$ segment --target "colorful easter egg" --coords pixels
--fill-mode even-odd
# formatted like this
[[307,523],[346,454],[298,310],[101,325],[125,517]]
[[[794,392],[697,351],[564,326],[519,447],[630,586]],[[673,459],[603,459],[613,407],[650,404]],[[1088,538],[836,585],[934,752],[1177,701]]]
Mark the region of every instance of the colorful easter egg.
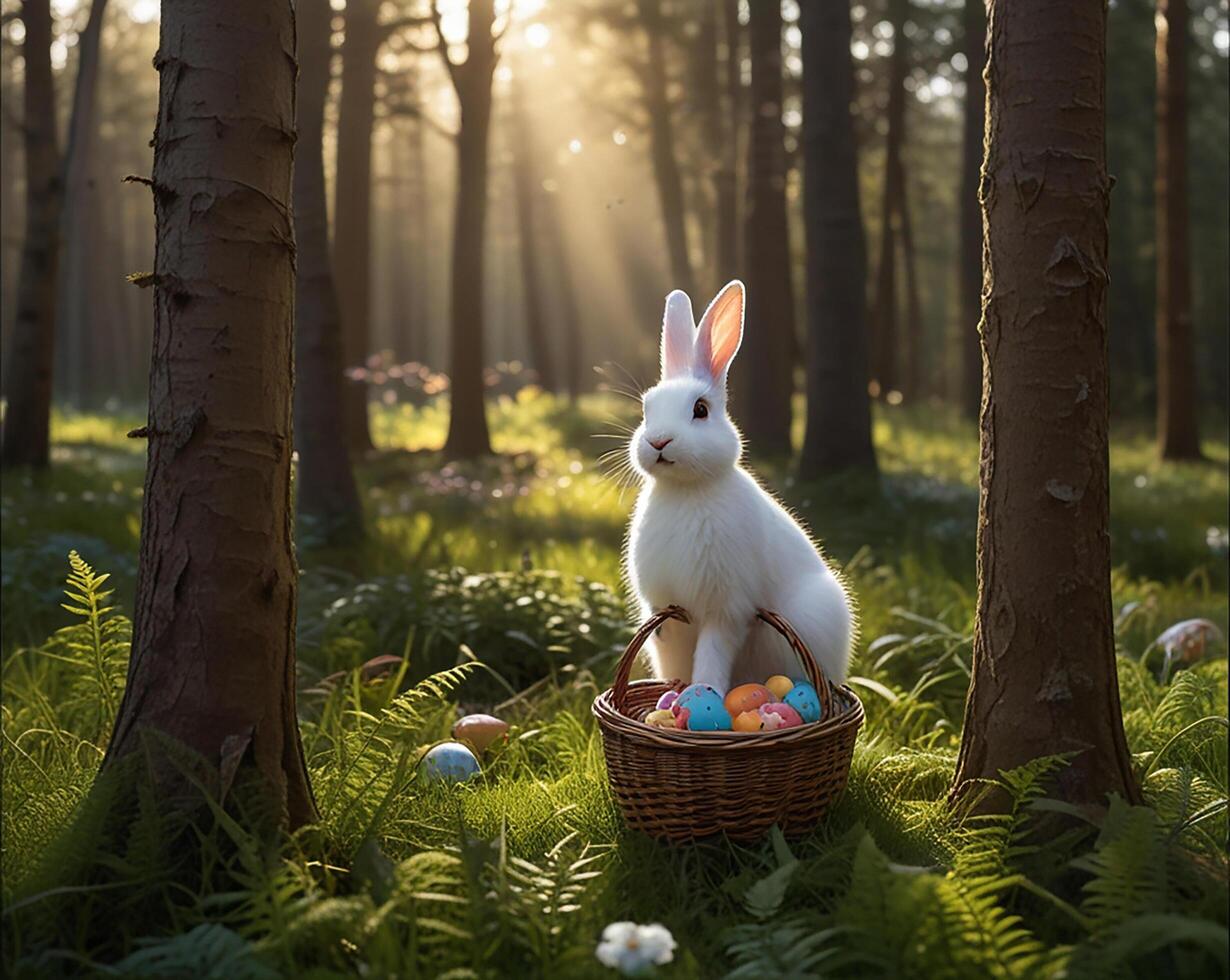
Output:
[[656,703],[655,710],[670,710],[673,706],[679,696],[679,692],[674,690],[668,690],[662,694]]
[[670,709],[662,709],[649,712],[645,719],[646,724],[656,727],[669,728],[673,729],[677,727],[675,714]]
[[785,695],[794,687],[794,682],[788,677],[784,675],[774,675],[766,681],[765,686],[770,692],[772,696],[772,701],[781,703],[785,699]]
[[489,714],[471,714],[460,719],[453,725],[452,734],[455,739],[466,743],[479,753],[483,752],[498,740],[507,740],[509,724]]
[[459,742],[444,742],[429,750],[421,761],[421,772],[428,779],[454,783],[466,781],[480,772],[480,766],[477,759],[467,746]]
[[734,717],[732,724],[733,731],[740,732],[757,732],[763,729],[763,721],[758,710],[750,710],[741,713]]
[[764,730],[769,731],[800,726],[804,723],[795,708],[785,703],[770,703],[760,707],[759,713],[762,720]]
[[672,710],[678,710],[686,707],[697,700],[715,698],[721,703],[722,698],[715,688],[708,684],[695,683],[684,688],[678,695],[672,706]]
[[715,731],[731,729],[732,719],[716,689],[708,685],[695,684],[683,689],[672,708],[676,718],[676,725],[691,731]]
[[797,711],[805,723],[813,723],[819,721],[821,716],[821,704],[816,690],[810,683],[802,682],[795,685],[787,694],[783,701]]
[[756,711],[761,705],[774,700],[769,691],[765,686],[757,684],[745,684],[733,688],[726,696],[724,700],[724,706],[733,717],[746,712]]

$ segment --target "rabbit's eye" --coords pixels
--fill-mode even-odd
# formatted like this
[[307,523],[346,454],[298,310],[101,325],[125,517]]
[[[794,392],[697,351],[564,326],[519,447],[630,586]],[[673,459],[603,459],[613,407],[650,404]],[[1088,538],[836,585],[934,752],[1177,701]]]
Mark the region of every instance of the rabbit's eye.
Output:
[[699,399],[694,403],[693,416],[694,419],[704,419],[708,417],[709,413],[709,407],[707,403],[704,399]]

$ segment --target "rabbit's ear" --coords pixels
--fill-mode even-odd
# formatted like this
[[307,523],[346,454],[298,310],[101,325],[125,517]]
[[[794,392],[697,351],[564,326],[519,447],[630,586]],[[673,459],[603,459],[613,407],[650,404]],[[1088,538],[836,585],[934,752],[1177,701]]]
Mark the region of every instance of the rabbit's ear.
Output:
[[663,380],[690,372],[692,368],[695,337],[695,324],[690,299],[684,291],[676,290],[667,295],[664,313],[661,343],[661,375]]
[[728,368],[740,346],[743,333],[744,307],[744,287],[741,281],[733,280],[722,289],[706,310],[701,320],[696,345],[696,363],[698,370],[709,374],[715,381],[724,382]]

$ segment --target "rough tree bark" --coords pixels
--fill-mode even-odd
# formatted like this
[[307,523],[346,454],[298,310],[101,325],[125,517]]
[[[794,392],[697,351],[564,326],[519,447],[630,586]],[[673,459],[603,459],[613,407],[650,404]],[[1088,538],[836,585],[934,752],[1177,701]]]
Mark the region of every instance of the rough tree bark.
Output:
[[[163,4],[159,50],[160,100],[154,139],[153,185],[156,211],[155,326],[150,382],[149,443],[132,652],[125,693],[103,768],[138,750],[148,729],[184,743],[221,772],[223,785],[239,771],[259,774],[291,827],[313,820],[315,812],[296,721],[294,651],[296,568],[292,548],[290,501],[294,232],[290,207],[295,121],[295,32],[292,0],[170,0]],[[173,766],[155,767],[155,777],[177,794]]]
[[898,348],[899,342],[897,288],[897,223],[900,218],[904,173],[901,161],[901,152],[905,137],[905,81],[909,67],[908,43],[904,31],[908,13],[908,0],[889,0],[889,20],[893,27],[893,48],[889,63],[887,121],[880,221],[879,250],[875,294],[872,306],[872,375],[882,395],[900,388]]
[[1156,111],[1157,125],[1155,187],[1156,225],[1157,440],[1160,458],[1174,460],[1201,458],[1198,418],[1198,391],[1191,310],[1191,276],[1189,264],[1188,182],[1187,175],[1187,71],[1188,19],[1187,0],[1158,0],[1156,47],[1157,85]]
[[[383,37],[378,19],[381,0],[349,0],[345,10],[345,33],[342,51],[342,85],[339,99],[337,149],[337,171],[334,192],[334,262],[338,300],[342,318],[344,367],[362,367],[370,353],[371,196],[372,192],[372,135],[374,119],[376,58]],[[344,385],[344,423],[348,447],[357,453],[372,448],[368,412],[368,387],[365,380],[347,379]]]
[[857,148],[850,108],[855,87],[850,50],[852,28],[849,4],[829,0],[802,0],[800,7],[802,38],[804,114],[803,126],[804,214],[807,236],[808,385],[806,431],[799,463],[800,475],[809,478],[849,469],[876,470],[868,392],[868,349],[865,308],[867,268],[857,169]]
[[979,193],[985,117],[985,88],[982,75],[985,64],[986,21],[985,0],[966,0],[963,15],[966,95],[963,123],[961,190],[959,208],[960,327],[959,340],[962,371],[960,393],[962,412],[971,419],[977,419],[982,397],[982,360],[978,337],[983,279],[983,229]]
[[651,162],[661,210],[673,288],[682,289],[691,296],[696,288],[687,242],[686,215],[682,177],[676,155],[674,122],[667,86],[666,56],[664,46],[665,25],[660,0],[637,0],[637,11],[646,36],[647,58],[643,74],[643,97],[649,119]]
[[7,362],[6,412],[0,461],[6,466],[21,465],[44,467],[49,463],[56,288],[58,257],[58,233],[62,195],[62,182],[56,132],[56,108],[51,65],[52,19],[48,0],[25,0],[22,5],[24,82],[23,113],[26,186],[26,219],[13,336]]
[[348,453],[344,427],[341,325],[329,253],[327,208],[323,158],[323,116],[330,76],[332,11],[328,0],[299,0],[297,11],[300,74],[297,102],[297,148],[293,181],[296,246],[296,349],[295,446],[298,452],[297,509],[301,524],[313,537],[327,543],[341,542],[362,534],[362,512]]
[[742,366],[734,379],[736,413],[753,452],[768,455],[789,455],[791,451],[792,396],[794,387],[795,313],[786,202],[786,167],[783,124],[782,25],[780,3],[754,3],[750,5],[748,40],[751,63],[750,116],[745,224],[745,254],[749,316],[741,353]]
[[101,332],[113,330],[115,324],[100,322],[98,298],[89,281],[97,273],[98,255],[92,248],[101,229],[97,227],[100,208],[97,183],[96,111],[101,31],[108,0],[93,0],[87,22],[78,42],[78,65],[64,160],[64,193],[60,228],[61,252],[58,271],[57,327],[57,388],[77,405],[92,405],[90,375],[101,367],[94,353]]
[[984,168],[983,203],[987,240],[982,345],[986,374],[982,401],[977,615],[972,671],[953,795],[962,798],[981,780],[1049,754],[1074,753],[1055,790],[1064,800],[1100,804],[1110,792],[1139,801],[1123,730],[1116,674],[1110,584],[1107,325],[1106,320],[1109,180],[1106,168],[1105,119],[1106,8],[1103,0],[993,0],[989,5],[987,156]]
[[519,68],[510,80],[509,95],[512,126],[513,173],[518,230],[518,255],[521,274],[526,333],[531,361],[543,389],[554,392],[559,390],[550,347],[542,301],[539,262],[539,237],[536,232],[539,215],[536,205],[540,190],[536,169],[530,119],[525,109]]
[[488,144],[492,103],[492,80],[497,58],[494,25],[494,0],[470,0],[468,8],[467,58],[461,62],[453,60],[440,27],[438,8],[434,8],[439,51],[455,90],[460,110],[460,124],[456,139],[458,163],[451,279],[450,379],[451,411],[445,451],[456,458],[472,458],[491,453],[484,399],[484,253],[487,204]]

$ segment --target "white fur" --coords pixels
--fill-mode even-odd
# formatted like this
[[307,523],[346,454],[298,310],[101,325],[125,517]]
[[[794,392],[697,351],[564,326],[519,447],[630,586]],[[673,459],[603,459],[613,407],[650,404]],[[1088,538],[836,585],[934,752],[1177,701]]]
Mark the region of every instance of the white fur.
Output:
[[[681,315],[692,316],[687,297],[677,291],[668,296],[662,338],[662,381],[643,396],[644,419],[630,440],[629,456],[643,480],[629,531],[628,573],[644,614],[675,603],[689,612],[691,624],[668,621],[650,643],[650,661],[657,676],[711,685],[724,693],[737,683],[762,682],[773,674],[799,675],[798,660],[782,637],[755,617],[758,608],[776,611],[792,624],[832,681],[842,682],[846,676],[855,619],[845,589],[800,524],[739,464],[742,448],[739,434],[726,413],[726,374],[742,337],[743,287],[738,281],[728,284],[706,311],[693,341],[692,358],[681,357]],[[710,411],[707,418],[693,418],[695,402],[705,398]],[[670,440],[660,452],[650,444]]]

